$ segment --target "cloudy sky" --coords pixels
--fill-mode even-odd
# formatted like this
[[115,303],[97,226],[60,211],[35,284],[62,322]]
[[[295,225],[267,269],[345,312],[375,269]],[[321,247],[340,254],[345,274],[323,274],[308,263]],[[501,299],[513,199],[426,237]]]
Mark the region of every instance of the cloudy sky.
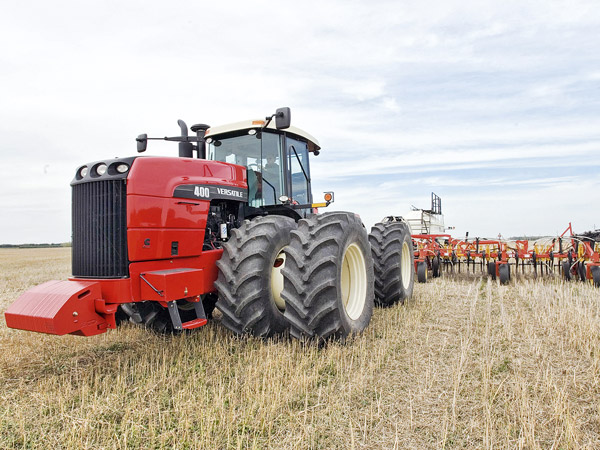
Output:
[[[146,132],[155,137],[178,133],[177,120],[218,124],[266,116],[282,105],[292,107],[292,123],[318,138],[324,151],[311,161],[314,192],[336,191],[335,209],[358,211],[368,227],[386,215],[406,213],[412,205],[429,208],[431,191],[441,195],[446,224],[457,227],[452,234],[476,236],[555,234],[572,222],[577,232],[600,226],[600,7],[593,1],[308,1],[298,2],[234,1],[213,2],[101,1],[4,1],[0,18],[0,191],[0,243],[70,241],[70,181],[78,164],[103,158],[135,154],[135,135]],[[176,145],[152,142],[147,154],[176,154]]]

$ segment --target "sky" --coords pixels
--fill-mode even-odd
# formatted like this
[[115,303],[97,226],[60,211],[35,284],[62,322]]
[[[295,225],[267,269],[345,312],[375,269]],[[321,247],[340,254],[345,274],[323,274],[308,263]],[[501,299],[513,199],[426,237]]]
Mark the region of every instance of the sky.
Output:
[[[142,132],[155,136],[178,135],[177,120],[215,125],[267,116],[283,105],[292,108],[292,123],[316,137],[324,150],[310,162],[315,200],[325,191],[335,191],[335,203],[328,208],[358,212],[368,228],[388,215],[403,215],[414,206],[429,209],[431,191],[440,196],[445,220],[455,236],[557,235],[571,222],[578,233],[600,226],[600,9],[594,1],[309,1],[297,2],[239,1],[69,1],[4,1],[0,18],[0,191],[0,243],[68,242],[70,238],[70,182],[78,165],[105,158],[135,155],[135,137]],[[146,155],[177,155],[177,145],[152,141]]]

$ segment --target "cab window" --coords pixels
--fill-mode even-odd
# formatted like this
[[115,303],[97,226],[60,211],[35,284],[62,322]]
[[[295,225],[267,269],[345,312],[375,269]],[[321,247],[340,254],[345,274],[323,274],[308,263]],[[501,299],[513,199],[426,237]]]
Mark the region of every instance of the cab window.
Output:
[[262,158],[261,165],[262,187],[262,193],[263,205],[274,205],[279,203],[279,198],[284,191],[283,185],[284,179],[282,175],[283,171],[283,167],[281,155],[281,135],[270,133],[262,133]]
[[310,196],[309,181],[310,177],[308,159],[308,149],[306,143],[289,137],[286,142],[288,154],[288,166],[290,170],[291,199],[301,204],[306,204],[312,201]]
[[224,136],[220,136],[208,143],[208,159],[246,166],[247,172],[248,192],[249,196],[248,201],[250,206],[257,207],[276,204],[283,191],[284,179],[282,172],[281,135],[273,133],[263,132],[262,133]]

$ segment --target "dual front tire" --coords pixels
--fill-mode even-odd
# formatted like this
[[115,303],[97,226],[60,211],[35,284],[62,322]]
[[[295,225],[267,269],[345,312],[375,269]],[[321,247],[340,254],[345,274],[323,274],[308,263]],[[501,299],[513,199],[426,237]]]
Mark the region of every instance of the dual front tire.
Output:
[[281,295],[286,304],[285,317],[290,325],[290,334],[296,338],[317,338],[324,340],[335,338],[343,338],[351,334],[360,333],[368,326],[373,312],[374,284],[373,262],[367,234],[361,221],[354,213],[333,212],[308,217],[299,221],[297,230],[292,231],[290,243],[285,249],[286,265],[282,271],[284,278],[284,288]]
[[266,216],[247,220],[237,229],[233,229],[229,241],[223,244],[223,254],[217,265],[219,274],[215,284],[218,294],[216,306],[222,313],[221,324],[238,335],[249,334],[260,337],[269,337],[285,332],[289,326],[284,316],[285,304],[281,297],[283,282],[281,273],[286,261],[283,250],[290,242],[290,233],[297,228],[294,219],[282,216]]
[[373,309],[373,264],[367,234],[359,218],[352,213],[335,212],[311,216],[296,223],[292,219],[281,216],[256,217],[233,231],[230,240],[223,245],[223,255],[217,263],[219,274],[215,285],[219,298],[216,306],[222,313],[221,323],[236,334],[249,334],[261,337],[268,337],[287,332],[297,338],[316,337],[320,339],[339,338],[363,331],[370,321]]

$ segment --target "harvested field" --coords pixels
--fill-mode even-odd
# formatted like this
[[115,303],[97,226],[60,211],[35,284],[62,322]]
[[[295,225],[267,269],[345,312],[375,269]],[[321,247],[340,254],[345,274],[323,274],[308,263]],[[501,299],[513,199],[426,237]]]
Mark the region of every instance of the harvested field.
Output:
[[[515,279],[506,287],[479,277],[439,278],[425,285],[415,285],[415,296],[408,305],[376,310],[367,332],[344,343],[333,343],[321,349],[295,341],[235,338],[214,322],[188,335],[162,336],[128,325],[93,338],[51,336],[6,329],[3,316],[0,322],[0,448],[199,448],[203,449],[272,448],[392,449],[461,448],[600,448],[600,291],[588,284],[547,280]],[[70,273],[70,249],[0,250],[0,311],[4,310],[21,292],[48,279],[65,279]]]

